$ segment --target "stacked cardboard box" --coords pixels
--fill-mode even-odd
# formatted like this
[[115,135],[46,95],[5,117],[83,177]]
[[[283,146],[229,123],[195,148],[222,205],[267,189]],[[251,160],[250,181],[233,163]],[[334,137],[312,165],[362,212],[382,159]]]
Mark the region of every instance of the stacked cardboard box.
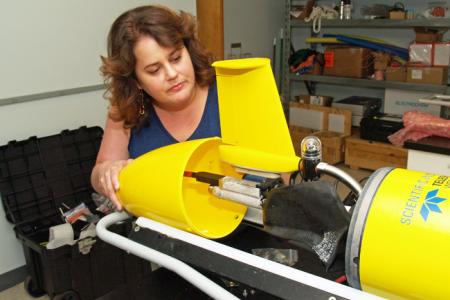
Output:
[[324,55],[325,59],[324,75],[360,78],[364,78],[370,76],[373,72],[373,65],[371,51],[365,48],[350,46],[330,46],[326,48]]
[[407,82],[416,83],[427,84],[431,84],[442,85],[447,83],[448,73],[448,67],[435,67],[409,66],[407,69]]
[[351,134],[351,111],[343,109],[291,102],[289,114],[289,125],[291,136],[294,146],[297,155],[301,156],[301,142],[303,138],[309,135],[317,136],[322,141],[322,155],[325,162],[333,164],[343,161],[345,157],[344,151],[345,149],[345,138]]
[[448,67],[450,63],[450,43],[442,41],[443,32],[438,30],[427,30],[415,29],[416,35],[415,42],[410,45],[410,62],[407,68],[406,78],[406,82],[415,83],[428,84],[443,85],[447,84],[448,78]]

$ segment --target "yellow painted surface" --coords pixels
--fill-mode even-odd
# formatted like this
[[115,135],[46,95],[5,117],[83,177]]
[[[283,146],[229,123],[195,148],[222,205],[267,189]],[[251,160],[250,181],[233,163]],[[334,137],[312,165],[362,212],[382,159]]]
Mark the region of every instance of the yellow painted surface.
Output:
[[238,146],[247,149],[255,150],[254,158],[247,160],[247,150],[245,158],[238,158],[239,162],[234,162],[227,156],[227,162],[244,167],[269,171],[273,171],[273,163],[269,162],[263,152],[267,153],[273,156],[285,156],[276,160],[293,160],[295,154],[282,106],[272,71],[270,67],[270,60],[265,58],[251,58],[247,59],[220,61],[213,64],[216,69],[220,112],[222,140],[223,144]]
[[450,294],[449,274],[450,266],[450,181],[449,177],[400,169],[395,169],[386,176],[376,194],[369,212],[362,239],[360,257],[360,279],[363,290],[392,299],[448,299]]
[[278,155],[267,152],[258,151],[251,149],[238,146],[226,145],[221,145],[219,148],[221,159],[236,166],[247,167],[251,166],[251,170],[268,171],[278,173],[290,172],[298,170],[299,158],[295,156],[288,156]]
[[136,216],[143,216],[209,238],[220,238],[229,234],[241,223],[246,211],[246,207],[230,201],[219,199],[208,192],[208,184],[198,182],[193,178],[184,177],[184,171],[198,172],[203,171],[240,178],[231,166],[220,161],[218,147],[221,139],[215,138],[210,138],[179,143],[154,150],[138,158],[121,171],[119,179],[120,185],[118,195],[126,210]]

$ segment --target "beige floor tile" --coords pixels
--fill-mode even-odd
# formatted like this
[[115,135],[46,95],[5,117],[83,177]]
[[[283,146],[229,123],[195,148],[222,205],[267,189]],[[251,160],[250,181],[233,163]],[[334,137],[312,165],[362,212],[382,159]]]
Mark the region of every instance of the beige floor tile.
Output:
[[23,282],[17,285],[0,293],[0,300],[49,300],[49,297],[46,295],[43,296],[38,298],[34,298],[32,297],[25,291]]

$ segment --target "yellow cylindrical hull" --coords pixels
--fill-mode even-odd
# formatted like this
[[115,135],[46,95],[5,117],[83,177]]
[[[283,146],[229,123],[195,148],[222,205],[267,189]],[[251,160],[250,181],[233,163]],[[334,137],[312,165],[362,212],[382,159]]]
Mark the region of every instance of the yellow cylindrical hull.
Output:
[[448,299],[450,294],[450,182],[450,177],[400,169],[383,168],[373,174],[363,190],[352,218],[347,245],[346,261],[347,275],[352,286],[391,299]]
[[221,238],[231,233],[241,223],[246,211],[246,206],[226,200],[216,198],[208,190],[209,184],[198,182],[193,178],[184,176],[185,171],[197,172],[206,171],[212,173],[241,178],[230,165],[220,162],[218,146],[220,142],[220,138],[209,138],[175,144],[154,150],[138,158],[122,170],[119,177],[120,185],[118,195],[126,210],[134,215],[146,217],[208,238]]

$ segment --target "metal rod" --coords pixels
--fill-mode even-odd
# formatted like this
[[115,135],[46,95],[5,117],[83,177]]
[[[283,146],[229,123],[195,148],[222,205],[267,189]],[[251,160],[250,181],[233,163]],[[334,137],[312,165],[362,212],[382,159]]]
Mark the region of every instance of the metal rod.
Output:
[[78,94],[105,89],[105,85],[101,84],[97,84],[99,85],[94,85],[82,87],[66,89],[46,92],[19,96],[0,99],[0,106],[27,102],[41,100],[51,98],[64,96]]
[[260,198],[257,198],[240,193],[222,189],[220,187],[216,186],[211,186],[210,189],[211,193],[217,197],[221,199],[229,200],[235,202],[248,206],[256,208],[261,208],[262,202]]
[[340,180],[354,192],[359,196],[362,192],[362,188],[360,184],[348,174],[345,172],[333,166],[323,162],[320,162],[316,167],[316,168],[319,172],[320,173],[324,173],[332,176]]

